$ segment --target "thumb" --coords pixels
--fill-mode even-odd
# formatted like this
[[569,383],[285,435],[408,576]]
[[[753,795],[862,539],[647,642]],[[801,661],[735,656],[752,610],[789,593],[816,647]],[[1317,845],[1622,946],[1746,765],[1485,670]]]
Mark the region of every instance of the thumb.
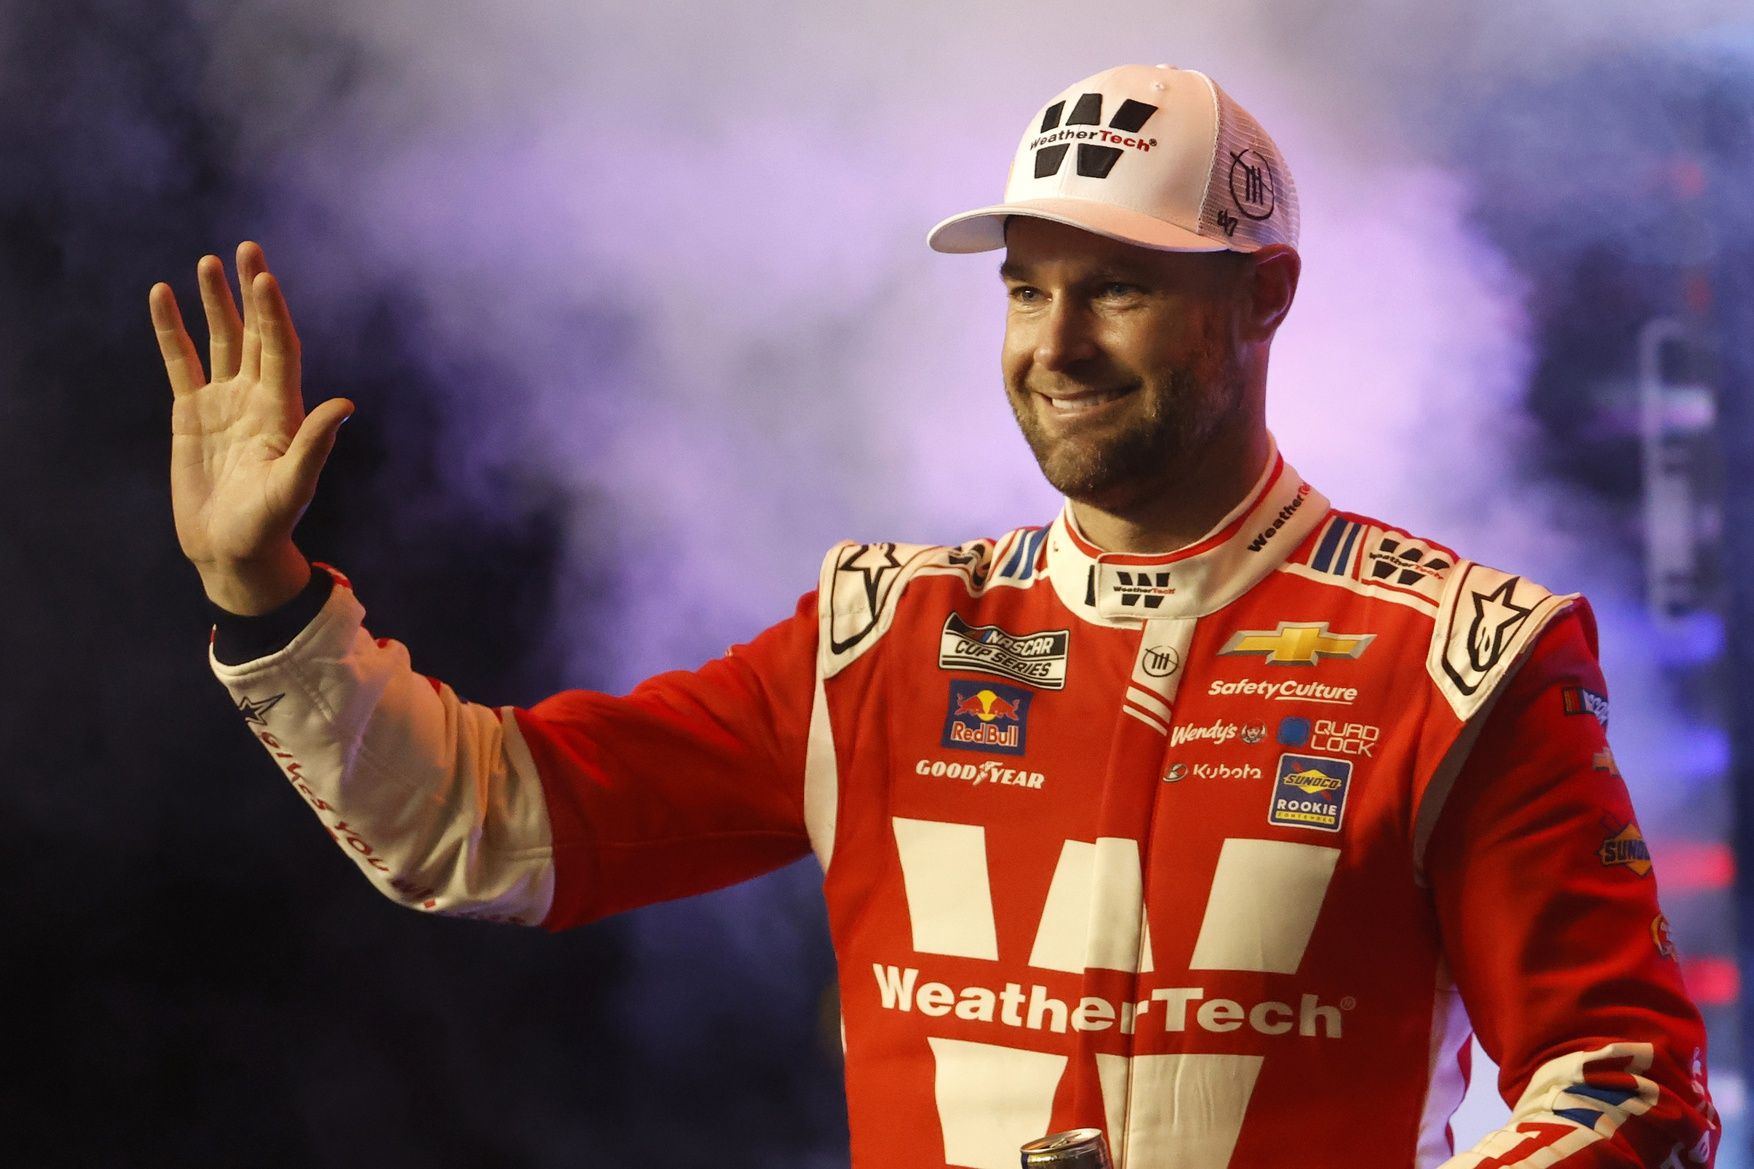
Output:
[[306,416],[283,457],[290,472],[291,488],[300,508],[307,506],[315,491],[318,477],[335,443],[340,427],[355,411],[354,403],[343,398],[325,400]]

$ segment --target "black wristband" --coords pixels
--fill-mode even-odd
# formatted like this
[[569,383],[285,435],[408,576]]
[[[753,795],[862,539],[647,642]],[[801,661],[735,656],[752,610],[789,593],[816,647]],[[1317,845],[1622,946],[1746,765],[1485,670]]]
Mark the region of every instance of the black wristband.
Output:
[[284,649],[315,618],[334,588],[334,578],[325,570],[313,567],[310,581],[298,595],[278,608],[264,614],[249,616],[234,614],[210,604],[209,608],[214,618],[214,638],[212,647],[215,658],[223,665],[241,665]]

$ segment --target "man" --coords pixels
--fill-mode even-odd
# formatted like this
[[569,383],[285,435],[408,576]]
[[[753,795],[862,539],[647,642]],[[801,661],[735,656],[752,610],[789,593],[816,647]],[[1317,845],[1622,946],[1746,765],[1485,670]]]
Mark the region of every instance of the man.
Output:
[[[659,675],[624,697],[568,691],[527,711],[476,706],[413,670],[401,645],[372,639],[345,578],[309,567],[290,537],[349,404],[336,399],[303,416],[292,320],[258,248],[240,248],[241,319],[214,257],[198,267],[212,341],[210,385],[164,285],[151,303],[174,391],[173,486],[179,536],[219,612],[212,659],[247,722],[341,844],[389,896],[420,909],[559,927],[748,877],[815,851],[840,964],[854,1164],[1011,1167],[1021,1142],[1059,1128],[1103,1127],[1121,1165],[1148,1168],[1707,1165],[1713,1154],[1700,1021],[1682,986],[1631,807],[1606,742],[1607,707],[1587,605],[1369,519],[1336,511],[1280,457],[1263,421],[1269,346],[1298,285],[1297,193],[1276,145],[1244,110],[1199,72],[1135,65],[1076,83],[1038,113],[1019,147],[1004,202],[944,221],[930,237],[940,251],[1004,249],[1006,393],[1045,475],[1069,500],[1053,524],[953,547],[840,544],[794,615],[696,672]],[[1469,1022],[1498,1063],[1512,1121],[1454,1160],[1447,1120],[1465,1089]]]

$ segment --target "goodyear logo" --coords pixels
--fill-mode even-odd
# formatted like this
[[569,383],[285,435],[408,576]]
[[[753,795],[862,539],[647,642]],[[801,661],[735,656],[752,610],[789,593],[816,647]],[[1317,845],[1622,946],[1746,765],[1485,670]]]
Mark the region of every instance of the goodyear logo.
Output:
[[1024,689],[995,683],[957,680],[950,683],[948,708],[941,741],[943,747],[1019,756],[1025,752],[1028,711],[1034,695]]
[[1349,761],[1325,757],[1287,753],[1280,758],[1269,814],[1269,824],[1336,832],[1340,829],[1353,764]]
[[1231,656],[1261,654],[1269,665],[1314,665],[1323,658],[1332,657],[1354,659],[1360,658],[1376,635],[1331,633],[1326,622],[1279,622],[1273,631],[1241,630],[1233,634],[1218,654]]
[[1603,867],[1625,867],[1641,878],[1648,875],[1653,868],[1648,846],[1636,824],[1629,821],[1623,826],[1609,824],[1611,834],[1601,845],[1598,854]]

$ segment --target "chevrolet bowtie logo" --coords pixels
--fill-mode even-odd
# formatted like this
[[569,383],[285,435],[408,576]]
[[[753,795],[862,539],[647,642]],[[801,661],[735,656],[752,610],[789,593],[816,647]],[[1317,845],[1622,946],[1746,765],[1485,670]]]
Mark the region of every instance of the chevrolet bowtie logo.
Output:
[[1359,658],[1374,639],[1375,634],[1353,635],[1330,633],[1326,622],[1308,623],[1280,622],[1274,631],[1237,631],[1219,653],[1223,655],[1264,654],[1268,664],[1297,665],[1315,665],[1322,657]]

